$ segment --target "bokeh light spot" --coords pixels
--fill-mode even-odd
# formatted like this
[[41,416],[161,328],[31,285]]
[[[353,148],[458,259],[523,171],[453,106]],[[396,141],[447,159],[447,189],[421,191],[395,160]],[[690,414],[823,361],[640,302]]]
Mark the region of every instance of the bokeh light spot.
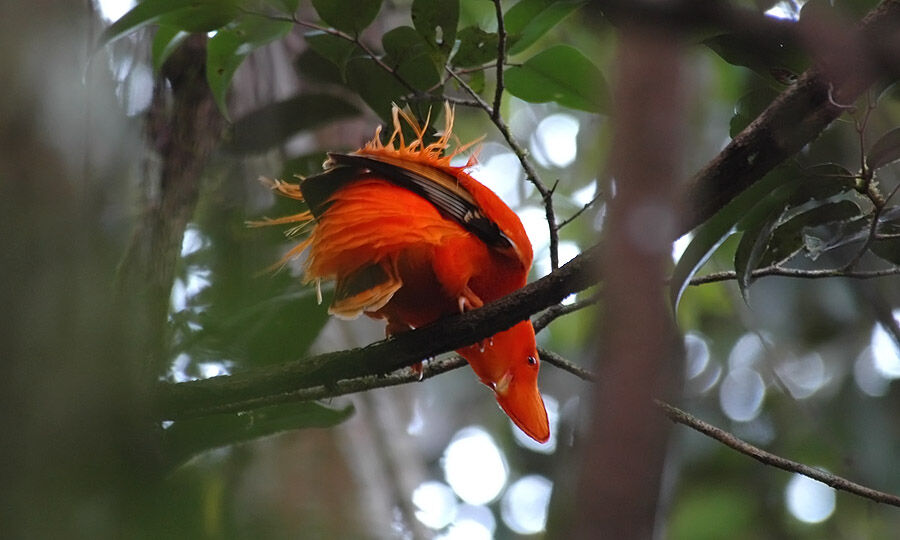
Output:
[[794,474],[786,486],[785,495],[786,502],[789,512],[797,519],[806,523],[820,523],[826,520],[833,514],[836,505],[834,489],[822,483],[799,474]]
[[747,422],[753,419],[759,414],[765,393],[765,385],[760,375],[755,370],[747,368],[737,368],[731,370],[720,385],[720,404],[723,411],[733,421]]
[[496,520],[491,510],[485,506],[463,505],[459,507],[457,517],[451,525],[447,532],[437,538],[444,540],[492,540],[496,526]]
[[552,481],[540,475],[529,475],[519,479],[510,486],[503,497],[501,505],[501,516],[508,527],[519,534],[533,534],[543,531],[546,525],[548,507],[552,491]]
[[443,458],[443,465],[446,481],[463,501],[475,505],[485,504],[495,499],[500,493],[506,483],[508,476],[508,468],[503,455],[491,436],[481,427],[465,427],[457,433],[446,449]]
[[135,0],[95,0],[95,4],[101,15],[106,21],[114,21],[120,18],[136,5]]
[[456,516],[458,504],[452,488],[446,484],[436,481],[426,481],[421,484],[413,491],[412,500],[417,509],[415,513],[417,519],[427,526],[433,529],[442,529],[451,523]]
[[550,115],[543,119],[536,128],[532,140],[531,148],[536,159],[542,166],[563,168],[568,166],[575,161],[577,154],[577,137],[580,127],[576,117],[564,113]]
[[[879,323],[873,327],[870,344],[875,367],[882,376],[889,379],[893,379],[900,378],[900,351],[897,346],[892,337],[885,331],[883,326]],[[897,318],[897,313],[894,313],[894,317]]]

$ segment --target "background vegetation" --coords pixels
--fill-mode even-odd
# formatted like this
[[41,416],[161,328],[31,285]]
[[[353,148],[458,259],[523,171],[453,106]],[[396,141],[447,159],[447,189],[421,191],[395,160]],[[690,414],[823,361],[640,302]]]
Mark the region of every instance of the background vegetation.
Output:
[[[111,3],[44,1],[5,7],[0,33],[6,99],[0,104],[0,262],[7,319],[1,326],[4,490],[0,523],[6,537],[466,538],[662,536],[672,538],[885,538],[900,526],[897,403],[900,372],[900,212],[897,208],[900,103],[894,82],[900,72],[900,3],[895,0],[668,2],[493,1],[149,0],[114,11]],[[442,103],[454,104],[462,142],[485,135],[476,174],[522,215],[536,249],[533,285],[497,304],[381,344],[381,324],[330,320],[294,264],[273,275],[262,271],[291,247],[280,230],[247,228],[245,221],[295,212],[297,203],[274,199],[256,178],[315,174],[328,152],[353,150],[387,119],[393,101],[442,126]],[[452,351],[528,316],[542,329],[542,383],[554,434],[546,447],[523,439]],[[433,355],[421,383],[404,367]]]

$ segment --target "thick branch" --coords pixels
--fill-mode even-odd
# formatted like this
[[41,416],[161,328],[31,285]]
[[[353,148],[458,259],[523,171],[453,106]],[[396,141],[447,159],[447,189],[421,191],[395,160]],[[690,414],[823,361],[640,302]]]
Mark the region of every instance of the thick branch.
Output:
[[167,103],[166,81],[159,79],[155,85],[153,105],[148,115],[147,132],[151,143],[158,151],[161,162],[159,177],[152,180],[157,187],[146,201],[141,216],[119,268],[117,291],[122,298],[139,298],[145,309],[143,316],[151,335],[146,351],[150,359],[150,377],[155,378],[164,371],[165,328],[169,299],[184,231],[198,201],[203,169],[219,140],[224,124],[205,79],[205,35],[188,38],[163,66],[163,75],[171,86],[171,104]]
[[174,419],[217,412],[245,410],[261,398],[282,395],[288,400],[288,394],[306,388],[334,385],[341,380],[369,376],[379,376],[413,364],[423,359],[475,343],[508,328],[536,312],[558,303],[569,294],[583,290],[595,282],[599,248],[595,245],[556,271],[508,296],[474,311],[445,318],[431,325],[361,348],[325,354],[268,368],[244,371],[238,374],[182,383],[162,383],[159,389],[158,415],[162,419]]
[[679,231],[684,233],[708,219],[727,203],[787,158],[793,155],[818,136],[828,125],[845,111],[841,104],[853,103],[877,78],[879,72],[873,61],[892,46],[884,40],[896,40],[900,23],[900,0],[886,0],[864,18],[858,31],[842,37],[858,46],[827,57],[827,71],[815,66],[803,73],[796,83],[786,90],[756,119],[739,134],[692,179],[685,195],[686,212]]

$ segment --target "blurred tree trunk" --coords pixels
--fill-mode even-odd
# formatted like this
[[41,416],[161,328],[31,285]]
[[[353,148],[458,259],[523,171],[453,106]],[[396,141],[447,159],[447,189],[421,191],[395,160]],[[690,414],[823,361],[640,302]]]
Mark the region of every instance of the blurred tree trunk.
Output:
[[[185,229],[192,216],[198,200],[205,166],[221,138],[224,122],[206,82],[205,55],[206,35],[192,35],[168,59],[154,85],[153,99],[147,120],[147,143],[158,153],[159,167],[158,177],[153,167],[146,167],[149,176],[141,216],[121,265],[118,286],[120,296],[135,296],[141,299],[150,339],[146,351],[149,356],[148,380],[153,380],[166,371],[167,363],[167,318],[172,287]],[[154,162],[158,158],[147,156],[147,160]]]
[[679,144],[684,115],[679,36],[629,23],[621,28],[617,56],[618,67],[613,116],[614,138],[612,170],[616,188],[605,231],[604,255],[601,272],[606,293],[599,359],[594,364],[599,381],[593,395],[589,433],[581,449],[581,464],[573,515],[560,527],[569,531],[557,537],[584,538],[653,538],[660,507],[660,490],[670,425],[654,405],[653,398],[670,399],[681,390],[682,361],[671,313],[666,303],[664,280],[679,211],[671,203],[676,200],[676,179],[681,175]]
[[143,428],[144,394],[138,391],[139,378],[132,368],[138,363],[143,330],[130,316],[138,306],[129,299],[115,304],[110,291],[120,240],[114,218],[101,215],[111,199],[123,193],[123,170],[135,137],[116,104],[108,68],[101,61],[84,68],[92,45],[89,39],[90,13],[83,3],[44,1],[36,3],[7,3],[0,18],[0,67],[4,81],[4,97],[0,102],[0,270],[0,300],[6,313],[0,328],[0,407],[2,411],[0,536],[7,538],[115,537],[122,529],[127,508],[150,491],[155,469],[155,442]]

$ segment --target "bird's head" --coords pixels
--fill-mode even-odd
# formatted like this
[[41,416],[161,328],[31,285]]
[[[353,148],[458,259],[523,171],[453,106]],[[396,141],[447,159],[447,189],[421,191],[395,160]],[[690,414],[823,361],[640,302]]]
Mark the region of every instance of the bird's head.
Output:
[[482,382],[494,390],[497,402],[515,424],[530,437],[542,443],[549,439],[550,433],[548,418],[542,397],[538,388],[537,380],[540,362],[536,347],[533,327],[529,321],[523,321],[508,330],[499,333],[481,343],[459,350],[460,354],[465,357]]

